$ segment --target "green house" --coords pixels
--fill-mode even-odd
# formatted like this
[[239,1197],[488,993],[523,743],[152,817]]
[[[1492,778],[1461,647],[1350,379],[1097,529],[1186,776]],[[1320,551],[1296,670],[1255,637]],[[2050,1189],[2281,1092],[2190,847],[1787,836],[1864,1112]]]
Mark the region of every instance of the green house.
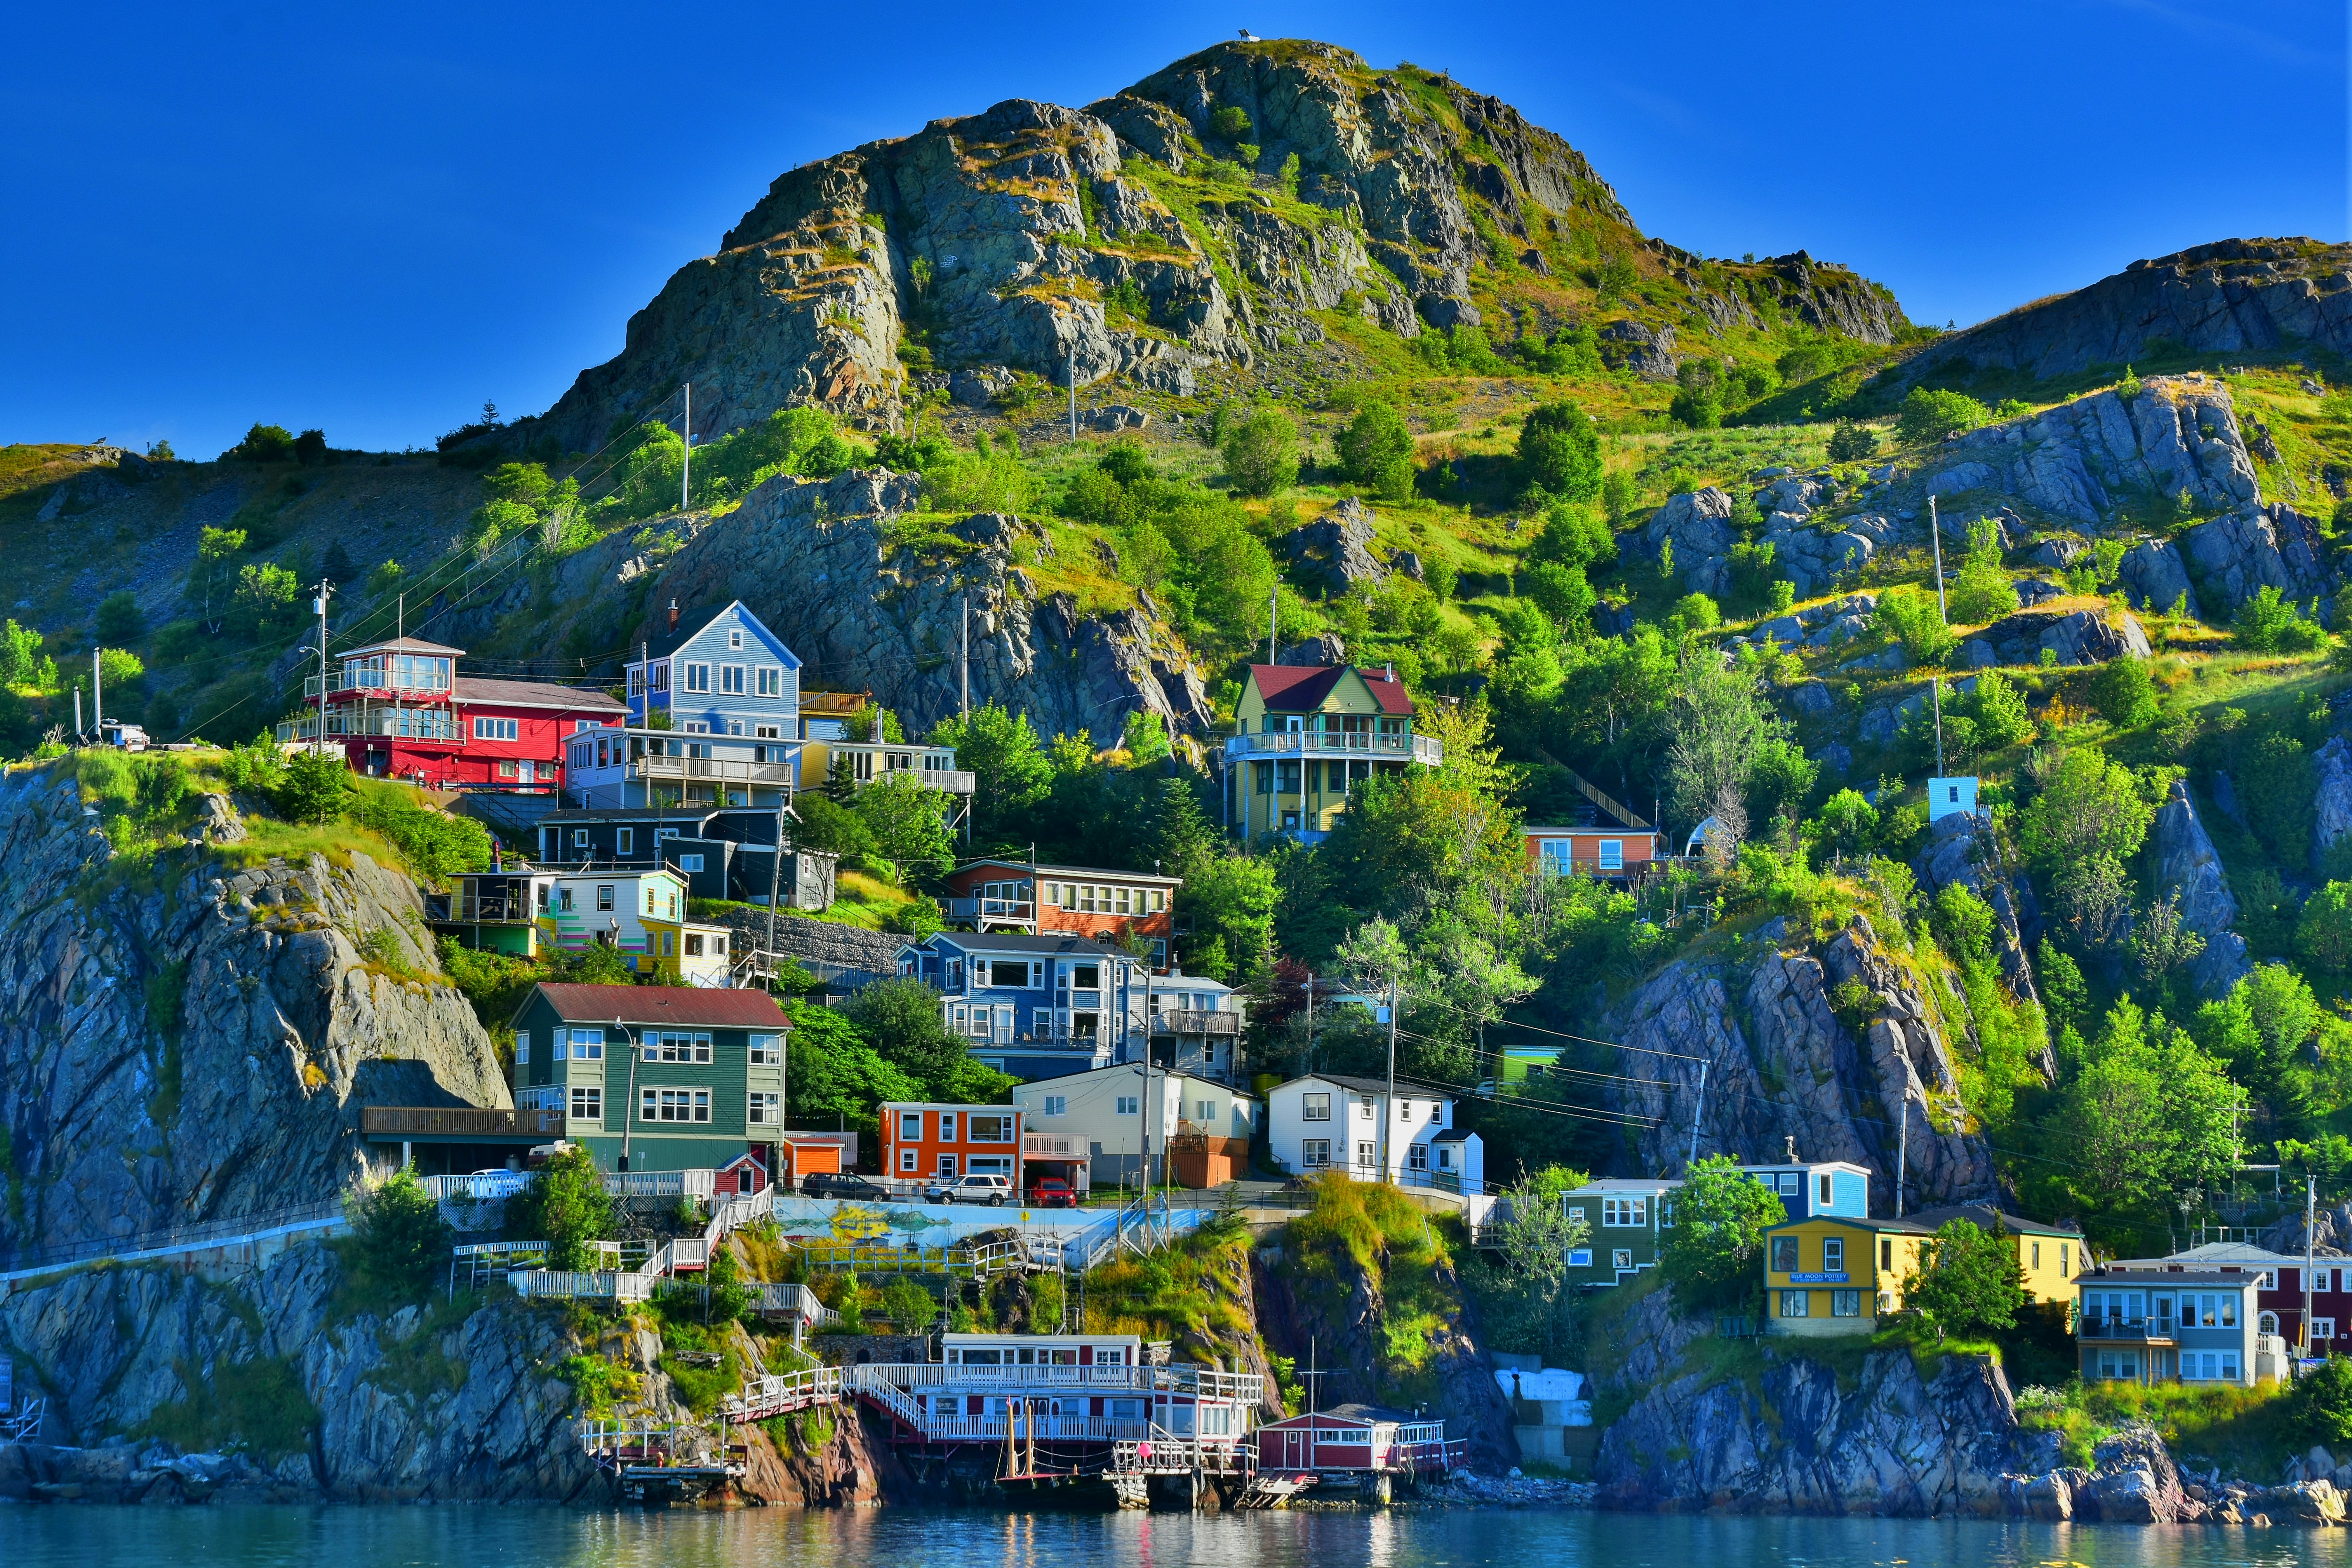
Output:
[[1599,1179],[1562,1194],[1563,1206],[1571,1216],[1582,1215],[1588,1230],[1584,1242],[1570,1249],[1566,1282],[1573,1289],[1613,1288],[1659,1262],[1664,1231],[1672,1229],[1672,1194],[1683,1184],[1677,1178]]
[[589,1147],[602,1169],[619,1170],[625,1141],[631,1172],[718,1168],[753,1152],[772,1177],[783,1127],[784,1052],[790,1022],[773,998],[758,990],[542,983],[535,985],[513,1017],[515,1038],[514,1099],[519,1110],[562,1111],[566,1139]]

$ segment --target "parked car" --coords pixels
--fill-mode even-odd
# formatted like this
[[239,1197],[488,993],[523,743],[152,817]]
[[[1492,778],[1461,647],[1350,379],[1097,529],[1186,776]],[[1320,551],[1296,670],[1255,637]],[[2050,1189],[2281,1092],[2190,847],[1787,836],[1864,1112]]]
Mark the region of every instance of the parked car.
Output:
[[1076,1194],[1066,1179],[1047,1177],[1040,1179],[1030,1191],[1028,1201],[1032,1206],[1045,1208],[1074,1208],[1078,1205]]
[[1010,1177],[993,1173],[969,1173],[957,1182],[938,1184],[926,1190],[926,1201],[937,1203],[983,1203],[1001,1206],[1013,1195],[1013,1190]]
[[810,1173],[802,1179],[800,1188],[803,1194],[813,1198],[850,1199],[864,1201],[887,1201],[890,1195],[884,1188],[855,1173],[818,1172]]

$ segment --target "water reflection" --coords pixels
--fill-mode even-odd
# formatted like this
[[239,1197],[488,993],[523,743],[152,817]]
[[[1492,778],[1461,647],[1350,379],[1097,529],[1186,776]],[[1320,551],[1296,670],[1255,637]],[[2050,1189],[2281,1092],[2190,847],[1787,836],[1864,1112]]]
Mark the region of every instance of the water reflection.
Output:
[[1865,1520],[1695,1518],[1468,1510],[1379,1513],[1270,1512],[1229,1516],[1024,1513],[890,1509],[835,1512],[647,1513],[489,1507],[131,1510],[0,1506],[0,1563],[8,1568],[1064,1568],[1098,1563],[1131,1568],[2352,1568],[2352,1532]]

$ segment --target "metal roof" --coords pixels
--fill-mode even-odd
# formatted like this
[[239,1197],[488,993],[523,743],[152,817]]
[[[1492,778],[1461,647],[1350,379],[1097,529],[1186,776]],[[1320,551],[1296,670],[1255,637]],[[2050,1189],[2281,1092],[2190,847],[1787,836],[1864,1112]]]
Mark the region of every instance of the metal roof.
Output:
[[584,1023],[613,1022],[650,1026],[688,1026],[789,1029],[792,1022],[773,998],[761,991],[671,986],[605,985],[542,982],[534,987],[565,1021]]

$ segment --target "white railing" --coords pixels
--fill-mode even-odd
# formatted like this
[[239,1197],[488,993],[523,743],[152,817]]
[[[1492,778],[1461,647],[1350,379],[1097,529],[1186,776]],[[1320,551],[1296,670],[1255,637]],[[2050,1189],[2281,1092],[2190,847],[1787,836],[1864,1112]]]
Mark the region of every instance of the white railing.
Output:
[[1008,1436],[1008,1425],[1014,1426],[1013,1436],[1102,1442],[1146,1436],[1150,1427],[1146,1420],[1023,1413],[1016,1423],[1010,1423],[1006,1415],[949,1415],[919,1411],[912,1415],[901,1415],[931,1441],[965,1440],[1002,1440]]
[[650,1297],[650,1283],[636,1273],[616,1270],[569,1271],[543,1270],[514,1271],[509,1280],[518,1295],[527,1298],[607,1300],[625,1302],[645,1300]]
[[1207,1438],[1174,1436],[1155,1427],[1134,1441],[1121,1441],[1113,1447],[1113,1469],[1127,1473],[1188,1473],[1195,1470],[1222,1474],[1250,1473],[1256,1468],[1255,1443],[1246,1438]]
[[1083,1389],[1091,1393],[1142,1394],[1175,1393],[1207,1398],[1255,1402],[1263,1394],[1263,1376],[1188,1365],[1151,1366],[1038,1365],[990,1367],[937,1363],[875,1363],[854,1369],[861,1376],[877,1378],[902,1388],[937,1387],[983,1390],[1052,1388]]
[[1242,1014],[1219,1010],[1167,1009],[1150,1015],[1150,1026],[1153,1033],[1211,1036],[1235,1036],[1240,1033]]
[[759,763],[721,758],[649,756],[631,759],[625,767],[627,778],[704,780],[789,785],[795,782],[793,767],[788,763]]
[[841,1321],[840,1313],[824,1306],[806,1285],[770,1283],[758,1286],[756,1309],[764,1313],[782,1313],[794,1316],[805,1323],[818,1326]]
[[1304,731],[1241,733],[1225,739],[1226,756],[1236,761],[1281,756],[1403,758],[1435,767],[1443,763],[1443,742],[1434,737],[1412,734]]
[[843,1393],[842,1370],[835,1367],[824,1367],[794,1373],[764,1374],[740,1394],[723,1397],[719,1406],[730,1418],[737,1421],[761,1420],[782,1412],[821,1403],[837,1403]]
[[997,898],[952,898],[946,900],[949,918],[955,920],[1002,920],[1034,921],[1036,906],[1031,900]]
[[1087,1157],[1087,1141],[1069,1134],[1025,1131],[1022,1134],[1022,1152],[1024,1159],[1037,1159],[1069,1160]]

